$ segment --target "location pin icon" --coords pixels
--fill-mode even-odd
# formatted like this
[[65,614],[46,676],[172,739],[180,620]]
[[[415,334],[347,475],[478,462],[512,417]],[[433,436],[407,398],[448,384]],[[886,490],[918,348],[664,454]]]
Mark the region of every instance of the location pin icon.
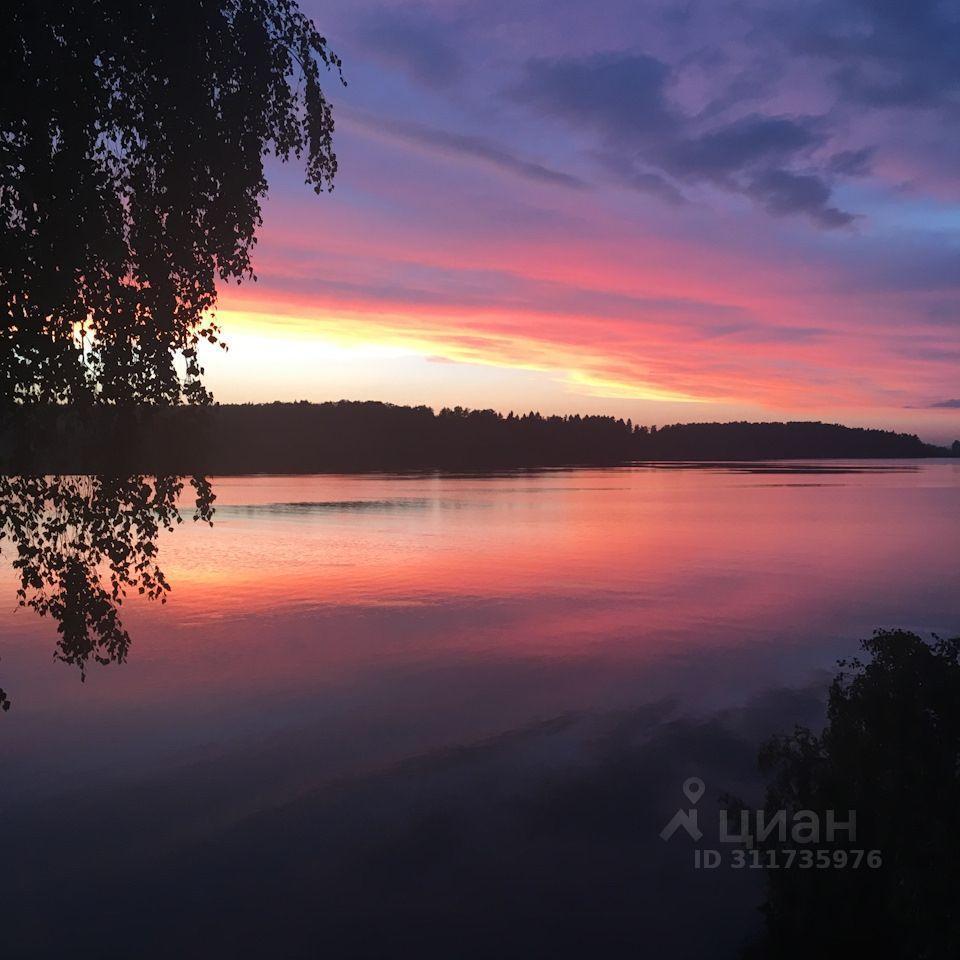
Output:
[[690,777],[682,784],[682,791],[690,803],[696,805],[702,796],[705,790],[705,785],[703,780],[697,777]]

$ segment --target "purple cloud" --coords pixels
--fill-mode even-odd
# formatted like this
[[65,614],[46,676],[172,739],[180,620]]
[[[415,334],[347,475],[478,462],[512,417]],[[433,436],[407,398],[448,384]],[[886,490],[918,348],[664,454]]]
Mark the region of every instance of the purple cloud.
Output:
[[454,44],[450,40],[444,24],[425,8],[411,6],[406,9],[374,9],[361,18],[356,34],[364,47],[385,62],[399,67],[419,81],[429,86],[445,86],[459,80],[464,70],[464,63]]
[[584,189],[589,185],[580,178],[536,162],[519,157],[502,146],[485,138],[448,131],[417,123],[364,115],[354,112],[346,114],[350,120],[370,131],[445,153],[462,156],[488,164],[515,175],[542,183],[574,189]]
[[[580,58],[532,59],[524,65],[521,79],[509,90],[509,96],[544,115],[562,119],[572,126],[599,132],[606,168],[618,172],[622,182],[677,200],[681,194],[675,182],[708,182],[723,189],[750,197],[774,215],[806,214],[820,227],[833,228],[850,224],[855,217],[831,204],[832,188],[825,178],[832,170],[816,171],[812,154],[828,139],[817,117],[751,114],[726,121],[713,121],[705,130],[696,116],[687,115],[671,103],[667,92],[675,73],[666,63],[644,53],[608,53]],[[863,157],[852,155],[844,160],[848,166]]]

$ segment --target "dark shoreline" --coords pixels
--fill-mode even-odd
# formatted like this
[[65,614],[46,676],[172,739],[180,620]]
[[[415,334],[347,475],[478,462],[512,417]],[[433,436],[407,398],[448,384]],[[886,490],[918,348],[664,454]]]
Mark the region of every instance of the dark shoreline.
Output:
[[498,413],[491,410],[444,409],[437,413],[426,407],[406,407],[380,403],[343,401],[323,404],[290,403],[133,408],[18,407],[0,420],[0,474],[199,474],[218,475],[443,472],[485,472],[521,469],[628,466],[638,464],[697,465],[826,460],[925,459],[960,455],[960,442],[951,449],[925,443],[914,435],[816,422],[698,423],[650,427],[611,417]]

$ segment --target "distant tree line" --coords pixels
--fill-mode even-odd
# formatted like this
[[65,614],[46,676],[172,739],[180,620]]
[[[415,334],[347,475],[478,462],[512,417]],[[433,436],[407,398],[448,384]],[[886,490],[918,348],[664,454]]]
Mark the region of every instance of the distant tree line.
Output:
[[232,405],[91,408],[81,409],[58,406],[24,408],[0,438],[1,469],[8,473],[212,473],[216,474],[334,472],[435,469],[461,470],[570,465],[617,465],[639,460],[722,460],[940,457],[960,454],[960,443],[950,449],[924,443],[914,435],[816,422],[707,423],[643,426],[611,416],[546,416],[533,412],[517,414],[457,407],[436,412],[425,406],[399,406],[385,403],[339,401]]

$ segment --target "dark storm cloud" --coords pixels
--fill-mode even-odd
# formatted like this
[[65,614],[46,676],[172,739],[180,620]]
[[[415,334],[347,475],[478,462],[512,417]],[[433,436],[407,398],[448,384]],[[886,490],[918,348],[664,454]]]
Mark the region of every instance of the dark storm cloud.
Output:
[[[831,187],[820,171],[810,169],[812,153],[828,139],[818,118],[754,113],[699,130],[699,119],[686,115],[671,104],[666,91],[673,75],[670,66],[646,54],[608,53],[581,58],[533,59],[525,63],[521,79],[508,91],[511,97],[545,116],[560,118],[576,128],[592,130],[601,136],[603,164],[625,184],[678,201],[683,197],[673,181],[692,183],[707,182],[753,199],[774,215],[805,214],[821,227],[832,228],[848,225],[855,218],[831,204]],[[866,158],[852,152],[840,164],[863,164]]]

